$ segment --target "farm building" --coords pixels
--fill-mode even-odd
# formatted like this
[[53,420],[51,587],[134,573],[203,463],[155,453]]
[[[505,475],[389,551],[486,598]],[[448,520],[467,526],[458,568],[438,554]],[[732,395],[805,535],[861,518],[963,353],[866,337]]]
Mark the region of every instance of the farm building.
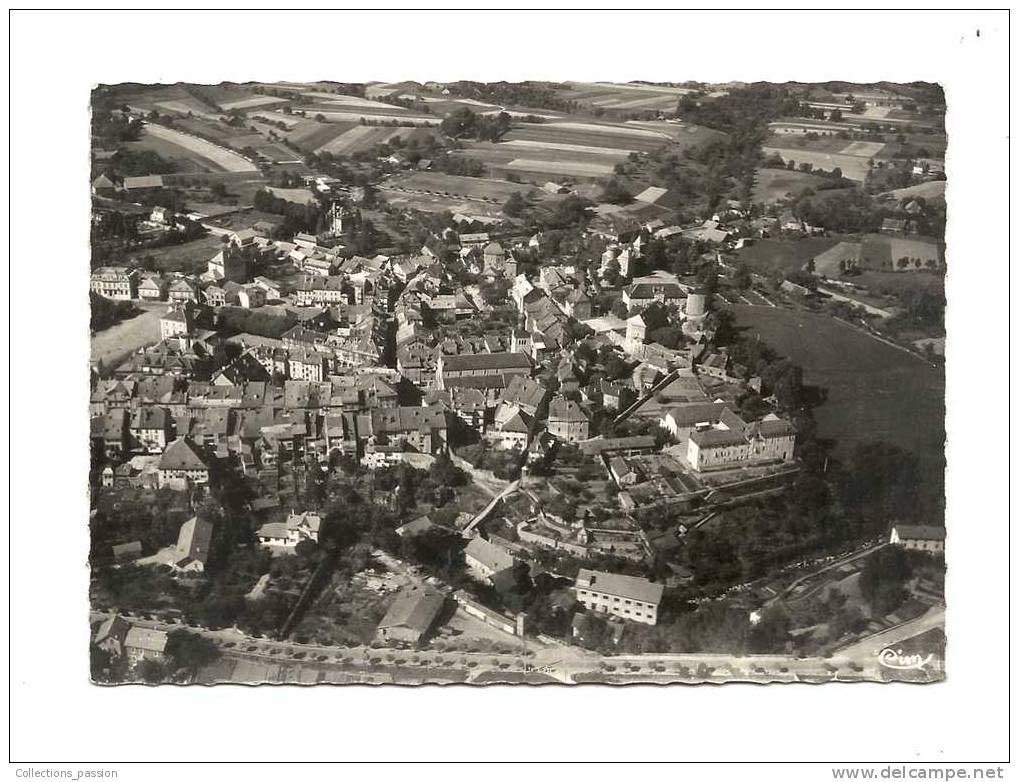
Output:
[[148,192],[161,189],[165,186],[161,175],[149,175],[148,176],[126,177],[123,182],[123,189],[129,193]]

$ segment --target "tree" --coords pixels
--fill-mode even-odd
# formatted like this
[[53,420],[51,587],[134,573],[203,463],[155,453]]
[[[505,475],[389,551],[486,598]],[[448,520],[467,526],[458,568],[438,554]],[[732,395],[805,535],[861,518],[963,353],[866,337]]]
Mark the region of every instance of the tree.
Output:
[[176,670],[182,669],[192,673],[218,659],[220,655],[218,648],[212,640],[185,630],[174,630],[168,634],[165,650],[165,654]]
[[168,670],[166,664],[160,661],[152,659],[143,659],[137,669],[140,676],[145,683],[156,684],[165,681],[168,677]]
[[429,478],[438,485],[445,486],[457,487],[465,485],[468,481],[468,476],[465,471],[454,465],[449,455],[445,453],[441,453],[435,460],[429,469]]
[[93,644],[90,648],[90,674],[93,681],[100,683],[106,683],[118,680],[117,672],[116,659],[108,652]]
[[523,212],[527,205],[526,201],[518,190],[511,194],[503,206],[503,213],[510,217],[519,217]]
[[739,290],[747,290],[751,288],[753,282],[751,270],[747,265],[741,264],[736,270],[733,279],[733,283]]
[[892,611],[902,603],[907,593],[904,586],[913,573],[905,550],[896,546],[887,545],[872,553],[867,559],[858,581],[861,593],[871,607],[875,615],[884,615]]
[[633,202],[633,196],[625,186],[617,178],[613,178],[606,181],[603,185],[599,200],[603,202],[614,204],[627,204]]

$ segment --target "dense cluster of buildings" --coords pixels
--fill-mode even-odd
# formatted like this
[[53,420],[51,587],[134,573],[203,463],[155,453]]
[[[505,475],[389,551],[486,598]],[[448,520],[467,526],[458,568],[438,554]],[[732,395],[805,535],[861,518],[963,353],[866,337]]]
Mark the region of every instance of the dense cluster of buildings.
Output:
[[[156,275],[139,269],[102,267],[92,272],[92,291],[111,300],[165,301],[158,343],[140,348],[117,367],[95,367],[90,405],[91,435],[99,485],[107,489],[158,488],[201,493],[220,470],[229,469],[245,478],[259,500],[292,509],[286,518],[267,521],[256,530],[259,544],[278,554],[296,551],[304,541],[317,542],[322,518],[298,507],[296,487],[307,464],[332,465],[337,454],[371,471],[402,462],[419,466],[466,443],[511,455],[520,467],[549,461],[560,447],[574,449],[619,489],[615,520],[566,519],[539,507],[515,525],[513,542],[471,529],[465,551],[466,570],[479,582],[501,588],[536,549],[558,550],[579,557],[607,555],[639,564],[654,553],[648,534],[626,517],[635,509],[706,493],[703,475],[793,461],[795,431],[775,413],[744,421],[732,401],[738,393],[759,384],[712,347],[712,295],[695,281],[662,271],[636,273],[669,195],[650,187],[624,217],[594,221],[588,233],[606,243],[600,264],[580,266],[564,258],[547,258],[534,273],[522,273],[520,259],[542,254],[542,238],[446,231],[415,253],[361,257],[343,247],[344,231],[361,221],[356,210],[336,204],[330,231],[281,241],[266,227],[223,232],[223,244],[200,275]],[[584,569],[576,580],[575,597],[589,611],[644,624],[656,623],[663,586],[646,579]],[[380,640],[416,644],[433,626],[446,598],[431,588],[414,587],[400,593],[376,631]],[[196,516],[183,524],[170,566],[200,573],[209,559],[214,529]],[[523,632],[515,618],[489,609],[463,591],[454,600],[463,610],[506,632]],[[656,425],[662,435],[602,436],[626,418]],[[410,537],[432,523],[418,519],[397,532]],[[595,305],[606,291],[626,312]],[[703,225],[701,240],[713,243],[718,226]],[[663,317],[670,344],[661,344]]]

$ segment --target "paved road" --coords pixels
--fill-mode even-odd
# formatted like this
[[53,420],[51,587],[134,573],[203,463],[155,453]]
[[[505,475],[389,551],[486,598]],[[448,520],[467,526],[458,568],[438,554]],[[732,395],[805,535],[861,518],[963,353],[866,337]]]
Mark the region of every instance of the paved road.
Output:
[[797,579],[784,589],[782,593],[774,598],[769,603],[780,598],[792,602],[798,602],[812,595],[819,589],[828,586],[831,582],[826,579],[816,584],[800,594],[792,594],[800,585],[825,573],[851,563],[888,544],[884,540],[866,545],[863,549],[848,554],[838,558],[825,566],[804,575]]
[[867,637],[838,650],[839,656],[846,656],[856,659],[863,659],[875,657],[884,649],[895,645],[934,629],[944,628],[945,620],[945,608],[942,604],[931,607],[926,613],[914,619]]
[[[921,617],[841,649],[833,656],[800,658],[782,655],[658,654],[605,656],[573,646],[543,643],[528,637],[526,647],[514,652],[498,651],[474,652],[461,651],[376,649],[365,647],[341,648],[252,638],[235,629],[210,630],[192,627],[186,629],[216,641],[226,656],[285,665],[331,665],[360,668],[366,674],[418,667],[466,672],[468,682],[484,673],[535,674],[536,681],[547,681],[548,677],[567,684],[601,677],[619,681],[691,682],[696,681],[799,681],[870,680],[886,678],[888,671],[879,664],[878,654],[884,649],[944,624],[944,609],[938,606]],[[135,625],[165,630],[184,627],[157,620],[129,619]],[[110,614],[94,610],[92,619],[99,622]]]

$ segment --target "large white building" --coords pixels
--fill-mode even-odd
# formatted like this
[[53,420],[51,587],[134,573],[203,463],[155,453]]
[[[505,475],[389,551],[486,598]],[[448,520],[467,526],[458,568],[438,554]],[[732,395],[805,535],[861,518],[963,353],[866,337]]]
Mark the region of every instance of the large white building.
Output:
[[696,471],[731,466],[748,462],[779,461],[790,461],[794,458],[795,430],[791,423],[770,414],[759,422],[747,423],[723,405],[717,418],[697,424],[688,434],[686,458],[690,466]]
[[108,267],[99,267],[91,273],[90,290],[95,293],[111,300],[126,301],[137,297],[137,271],[129,270],[125,267]]
[[627,620],[653,625],[657,623],[658,610],[664,590],[664,586],[642,578],[586,569],[581,569],[578,574],[575,586],[577,598],[589,611],[612,614]]

